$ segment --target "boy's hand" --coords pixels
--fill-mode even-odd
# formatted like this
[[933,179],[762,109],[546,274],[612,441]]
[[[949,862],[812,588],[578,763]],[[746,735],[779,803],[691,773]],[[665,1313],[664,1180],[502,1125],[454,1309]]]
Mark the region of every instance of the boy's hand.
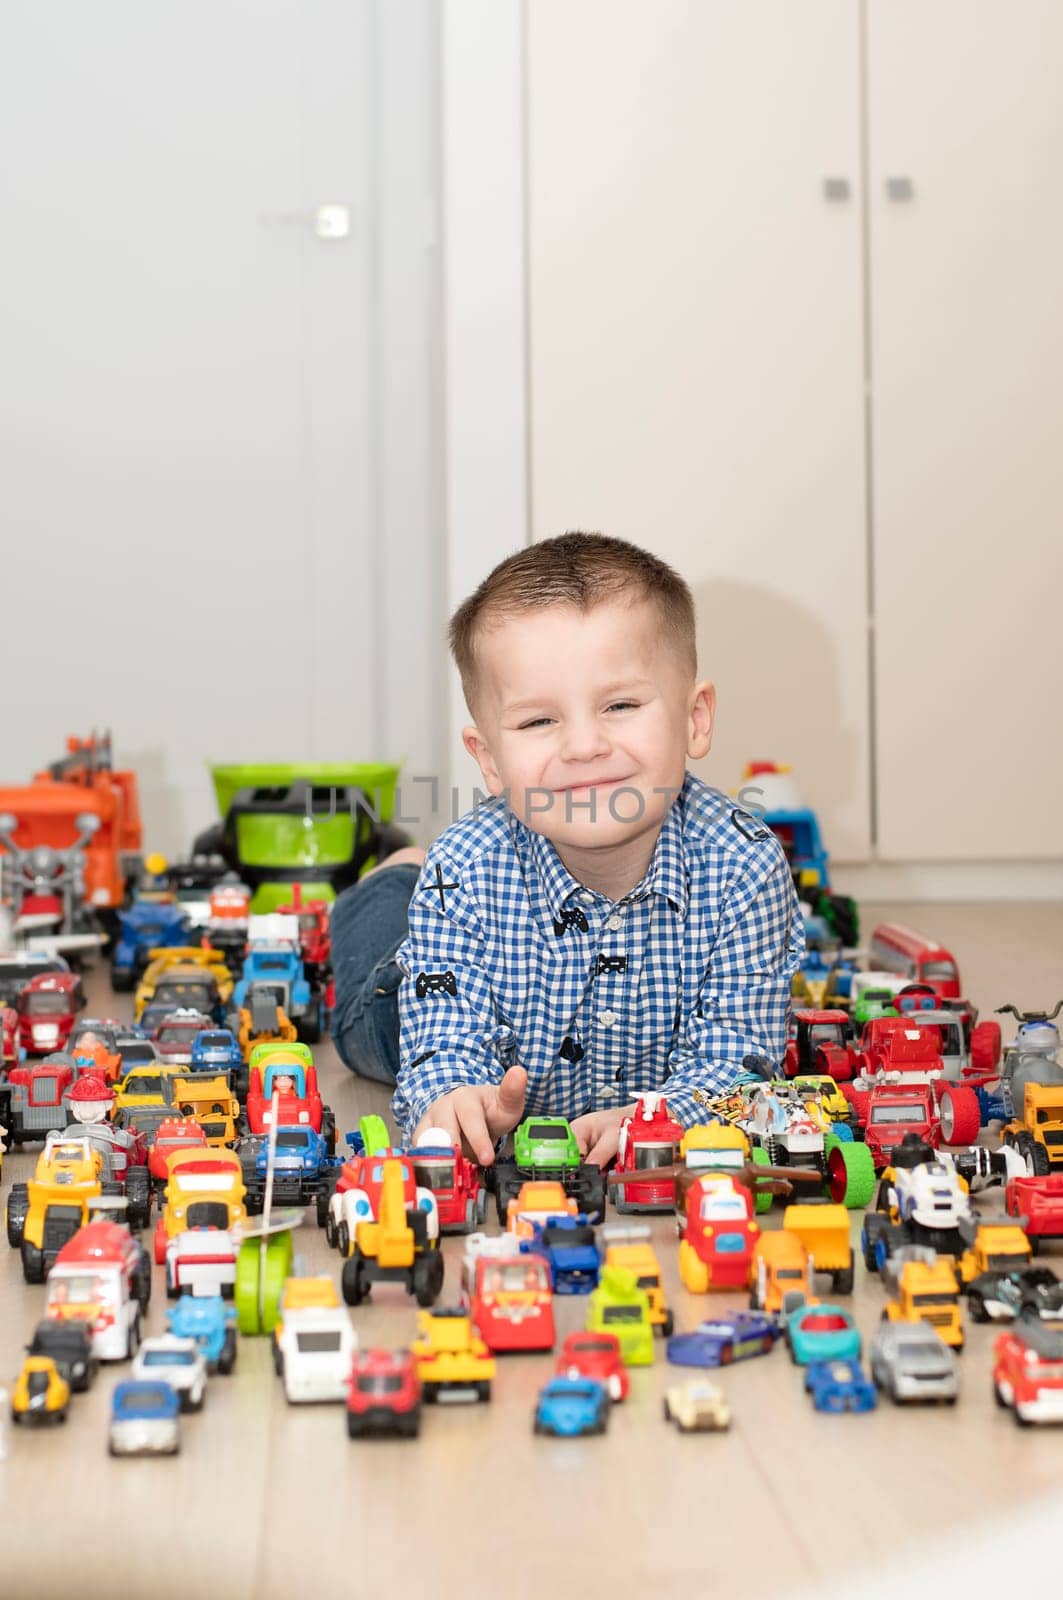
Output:
[[516,1127],[523,1114],[527,1090],[527,1072],[523,1067],[515,1066],[508,1069],[498,1085],[470,1085],[459,1087],[437,1100],[417,1125],[414,1138],[430,1127],[441,1128],[474,1159],[483,1167],[494,1163],[494,1142]]
[[635,1111],[635,1102],[625,1107],[615,1110],[588,1113],[572,1121],[571,1125],[584,1160],[604,1168],[617,1153],[620,1128],[623,1120]]

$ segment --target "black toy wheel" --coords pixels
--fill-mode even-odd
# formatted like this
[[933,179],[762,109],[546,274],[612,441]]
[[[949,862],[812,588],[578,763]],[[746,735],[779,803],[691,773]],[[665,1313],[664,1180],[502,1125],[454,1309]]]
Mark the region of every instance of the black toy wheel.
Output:
[[231,1375],[236,1362],[237,1348],[236,1335],[234,1330],[230,1328],[226,1332],[222,1351],[218,1360],[218,1370],[221,1375]]
[[347,1430],[349,1438],[354,1439],[361,1437],[363,1431],[360,1419],[355,1413],[347,1412]]
[[1031,1140],[1032,1148],[1032,1158],[1033,1175],[1040,1177],[1049,1175],[1051,1171],[1051,1165],[1047,1151],[1042,1143],[1036,1140]]
[[337,1248],[342,1256],[349,1257],[350,1253],[350,1236],[349,1227],[345,1219],[341,1219],[337,1226]]
[[29,1209],[28,1186],[24,1183],[13,1184],[8,1197],[6,1214],[7,1236],[9,1245],[13,1248],[17,1248],[21,1245],[25,1221]]
[[363,1260],[358,1256],[348,1256],[344,1262],[341,1277],[341,1289],[345,1303],[354,1306],[362,1304],[369,1294],[371,1286],[365,1272]]
[[438,1249],[431,1249],[422,1253],[415,1258],[412,1271],[412,1283],[413,1293],[418,1305],[426,1308],[433,1305],[441,1292],[444,1276],[444,1260]]
[[832,1276],[833,1293],[847,1295],[853,1292],[854,1281],[854,1258],[851,1250],[847,1267],[835,1271]]
[[45,1277],[44,1250],[23,1239],[21,1245],[21,1253],[24,1278],[27,1283],[34,1284],[44,1283]]
[[986,1323],[990,1320],[983,1295],[979,1291],[968,1291],[968,1308],[972,1321],[976,1323]]
[[338,1243],[336,1222],[330,1210],[327,1205],[323,1224],[326,1242],[329,1248],[335,1249]]
[[480,1402],[489,1402],[491,1397],[491,1384],[490,1380],[483,1380],[476,1383],[477,1400]]
[[661,1335],[666,1339],[671,1337],[674,1331],[674,1327],[675,1323],[674,1314],[671,1310],[666,1310],[663,1321],[660,1327]]
[[135,985],[134,973],[127,969],[116,969],[112,967],[110,978],[111,986],[115,993],[127,993],[132,991]]

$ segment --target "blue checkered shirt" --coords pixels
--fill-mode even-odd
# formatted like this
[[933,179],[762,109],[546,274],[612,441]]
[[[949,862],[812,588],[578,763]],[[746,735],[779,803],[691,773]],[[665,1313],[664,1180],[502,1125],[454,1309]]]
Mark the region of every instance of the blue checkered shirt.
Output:
[[671,1112],[686,1126],[703,1119],[694,1090],[715,1094],[734,1082],[748,1053],[781,1059],[787,1030],[791,979],[804,950],[803,923],[786,858],[775,836],[721,793],[689,773],[665,819],[641,883],[615,902],[577,882],[547,838],[523,825],[501,797],[491,799],[443,831],[428,852],[409,906],[409,934],[395,953],[404,977],[399,989],[400,1065],[392,1111],[407,1138],[435,1100],[460,1085],[497,1083],[510,1064],[528,1069],[527,1112],[568,1116],[625,1105],[644,1091],[664,1089]]

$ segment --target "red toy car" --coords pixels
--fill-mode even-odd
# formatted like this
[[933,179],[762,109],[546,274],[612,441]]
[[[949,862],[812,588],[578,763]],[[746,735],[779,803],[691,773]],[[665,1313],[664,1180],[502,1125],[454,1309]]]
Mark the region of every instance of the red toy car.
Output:
[[30,1055],[46,1055],[64,1048],[74,1026],[76,1014],[86,1004],[79,975],[70,972],[45,974],[32,979],[17,995],[16,1005],[19,1021],[19,1043]]
[[444,1233],[469,1233],[485,1223],[489,1195],[482,1181],[478,1164],[466,1158],[437,1131],[428,1130],[408,1154],[412,1162],[416,1185],[432,1192],[437,1205],[440,1231]]
[[1023,1220],[1023,1225],[1032,1250],[1036,1254],[1042,1241],[1052,1239],[1063,1238],[1063,1173],[1055,1173],[1044,1176],[1017,1177],[1008,1180],[1005,1186],[1005,1210],[1008,1215]]
[[176,1152],[191,1149],[203,1149],[205,1156],[209,1151],[206,1136],[199,1122],[191,1118],[171,1118],[160,1123],[148,1156],[148,1168],[154,1189],[162,1191],[169,1177],[168,1158]]
[[7,1068],[16,1064],[19,1056],[19,1043],[18,1038],[19,1022],[18,1013],[13,1006],[0,1005],[0,1066]]
[[271,1118],[271,1101],[275,1089],[279,1092],[278,1127],[309,1126],[323,1136],[330,1155],[335,1151],[336,1134],[334,1114],[329,1107],[324,1106],[318,1089],[316,1068],[278,1047],[278,1054],[263,1067],[253,1066],[249,1074],[246,1113],[249,1130],[252,1134],[268,1134]]
[[942,1000],[960,998],[961,990],[957,965],[953,956],[944,946],[901,924],[881,923],[873,931],[870,944],[870,959],[872,967],[901,975],[911,982],[918,982],[933,988]]
[[1045,1328],[1038,1314],[1023,1314],[1009,1330],[1001,1334],[994,1343],[993,1381],[996,1400],[999,1405],[1012,1408],[1017,1423],[1024,1425],[1036,1422],[1063,1421],[1063,1334]]
[[623,1183],[613,1184],[613,1199],[617,1210],[623,1213],[652,1212],[669,1212],[675,1209],[675,1176],[656,1180],[652,1176],[654,1168],[674,1167],[679,1158],[679,1146],[685,1129],[669,1114],[666,1099],[654,1093],[641,1096],[632,1116],[625,1118],[621,1126],[614,1175],[625,1174]]
[[197,1034],[206,1030],[214,1030],[216,1025],[208,1015],[191,1008],[179,1008],[163,1017],[152,1036],[160,1061],[167,1066],[188,1066],[191,1061],[192,1042]]
[[557,1360],[556,1369],[557,1375],[595,1379],[605,1385],[613,1402],[623,1401],[627,1398],[630,1386],[628,1372],[623,1360],[618,1337],[614,1334],[584,1331],[578,1331],[567,1335]]
[[391,1351],[379,1347],[357,1351],[352,1361],[346,1410],[348,1435],[353,1439],[374,1433],[396,1433],[409,1438],[419,1434],[421,1413],[421,1388],[410,1350]]
[[800,1009],[794,1012],[793,1035],[785,1044],[784,1071],[787,1078],[802,1075],[829,1074],[841,1082],[853,1076],[850,1042],[853,1026],[846,1011],[832,1009],[826,1010]]
[[534,1254],[515,1254],[508,1257],[482,1257],[477,1261],[470,1309],[473,1322],[491,1352],[553,1350],[556,1341],[549,1268],[545,1258]]

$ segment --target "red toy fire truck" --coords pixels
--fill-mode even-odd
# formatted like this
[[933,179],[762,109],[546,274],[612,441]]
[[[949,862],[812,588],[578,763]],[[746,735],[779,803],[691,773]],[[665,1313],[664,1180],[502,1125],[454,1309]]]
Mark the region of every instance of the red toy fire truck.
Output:
[[147,1310],[151,1285],[149,1257],[125,1226],[109,1220],[97,1220],[80,1229],[61,1249],[48,1275],[46,1316],[60,1319],[84,1321],[91,1331],[93,1352],[99,1360],[123,1360],[135,1354],[140,1342],[142,1316]]
[[427,1129],[410,1152],[416,1185],[433,1193],[438,1208],[440,1230],[444,1233],[468,1233],[484,1225],[489,1199],[478,1164],[464,1157],[440,1129]]
[[675,1166],[684,1129],[669,1113],[665,1098],[656,1094],[644,1094],[639,1100],[632,1116],[625,1118],[621,1126],[614,1175],[625,1174],[624,1182],[613,1184],[613,1197],[617,1210],[624,1213],[673,1211],[675,1207],[675,1177],[653,1179],[653,1169]]

